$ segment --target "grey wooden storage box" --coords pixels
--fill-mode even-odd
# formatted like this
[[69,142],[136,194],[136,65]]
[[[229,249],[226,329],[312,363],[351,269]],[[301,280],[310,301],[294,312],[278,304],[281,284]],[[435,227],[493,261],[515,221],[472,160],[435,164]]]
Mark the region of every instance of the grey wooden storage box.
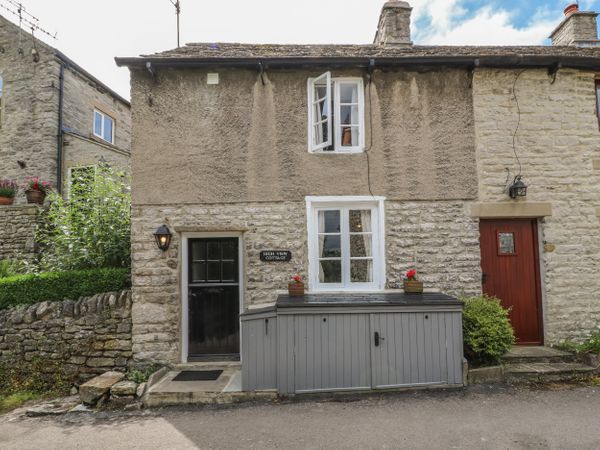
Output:
[[276,389],[282,394],[294,394],[336,391],[382,389],[439,385],[458,386],[463,384],[462,302],[442,294],[409,295],[405,294],[374,294],[370,295],[307,295],[301,298],[280,296],[275,307],[246,312],[242,316],[242,387],[244,391]]

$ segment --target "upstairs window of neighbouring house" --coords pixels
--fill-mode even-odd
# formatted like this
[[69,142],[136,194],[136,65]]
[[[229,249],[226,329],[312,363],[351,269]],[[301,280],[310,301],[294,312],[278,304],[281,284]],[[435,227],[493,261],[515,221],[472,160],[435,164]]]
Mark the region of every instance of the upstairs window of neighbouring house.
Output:
[[331,78],[332,73],[328,72],[320,76],[308,79],[309,131],[309,152],[351,153],[362,152],[364,148],[364,86],[362,78]]
[[94,116],[93,133],[96,137],[100,138],[109,143],[112,144],[114,143],[114,119],[102,112],[98,110],[94,110]]
[[383,241],[383,220],[382,199],[362,198],[344,200],[345,198],[310,197],[306,199],[308,205],[309,271],[310,287],[312,291],[376,291],[382,289],[384,280]]

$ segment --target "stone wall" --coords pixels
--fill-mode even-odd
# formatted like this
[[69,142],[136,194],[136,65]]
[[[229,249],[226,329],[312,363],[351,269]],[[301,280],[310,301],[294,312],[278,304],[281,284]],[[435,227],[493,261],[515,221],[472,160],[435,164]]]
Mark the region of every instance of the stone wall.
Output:
[[60,302],[44,302],[29,306],[22,306],[0,311],[0,360],[26,363],[35,360],[47,360],[61,365],[71,373],[78,374],[80,379],[85,379],[110,370],[126,370],[131,358],[131,291],[100,294],[75,301],[67,300]]
[[[550,344],[566,338],[582,339],[600,324],[600,222],[595,211],[600,205],[600,170],[594,169],[594,161],[600,157],[600,136],[596,106],[594,73],[563,69],[559,71],[554,83],[545,69],[522,71],[516,85],[516,93],[521,112],[519,128],[516,138],[516,149],[522,163],[524,179],[529,186],[526,202],[549,202],[552,206],[552,216],[540,219],[542,249],[541,266],[546,342]],[[504,191],[507,180],[506,168],[510,168],[513,177],[519,171],[511,143],[520,117],[512,88],[519,71],[477,69],[474,78],[474,101],[479,181],[479,202],[512,202]]]
[[32,259],[35,254],[35,233],[38,226],[42,209],[34,205],[17,205],[13,206],[0,206],[0,260],[7,259]]
[[596,13],[590,12],[578,12],[572,14],[563,20],[551,35],[552,45],[559,46],[577,45],[578,41],[593,41],[597,39],[598,35]]
[[[182,232],[201,231],[234,231],[242,234],[245,278],[244,306],[248,308],[273,303],[279,293],[286,292],[289,277],[297,273],[307,280],[307,243],[306,206],[304,202],[262,203],[205,205],[201,206],[183,205],[167,207],[134,206],[132,211],[133,287],[133,351],[135,360],[143,362],[177,362],[180,358],[181,331],[180,245]],[[481,289],[481,275],[478,239],[478,220],[466,217],[464,201],[448,202],[386,202],[386,229],[387,287],[391,289],[400,287],[402,274],[408,269],[416,266],[427,287],[458,295],[477,294]],[[175,233],[169,250],[163,254],[155,245],[153,233],[164,221]],[[285,263],[266,263],[259,260],[260,250],[284,249],[292,251],[292,261]]]

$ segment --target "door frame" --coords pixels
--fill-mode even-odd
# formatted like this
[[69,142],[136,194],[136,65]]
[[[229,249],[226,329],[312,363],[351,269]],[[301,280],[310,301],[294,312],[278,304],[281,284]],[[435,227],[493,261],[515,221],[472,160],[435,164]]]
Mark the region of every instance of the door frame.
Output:
[[[196,239],[223,238],[238,238],[238,259],[239,281],[239,303],[240,315],[243,313],[244,309],[245,274],[244,269],[243,232],[186,232],[181,234],[181,256],[180,265],[181,283],[180,287],[181,291],[181,312],[180,316],[181,324],[180,328],[181,330],[180,338],[181,348],[181,363],[185,364],[188,363],[189,356],[188,352],[189,346],[189,303],[188,292],[189,270],[189,239]],[[240,358],[242,345],[241,320],[240,316]]]
[[[508,222],[523,222],[527,221],[531,224],[533,244],[534,271],[537,314],[538,318],[540,343],[523,343],[518,345],[531,346],[545,346],[545,314],[544,310],[545,298],[541,280],[543,268],[541,262],[541,248],[542,242],[539,240],[541,223],[539,218],[523,217],[515,217],[489,218],[485,218],[480,218],[480,223],[483,222],[503,221]],[[482,280],[482,294],[483,292],[483,278]],[[481,252],[481,243],[480,250]]]

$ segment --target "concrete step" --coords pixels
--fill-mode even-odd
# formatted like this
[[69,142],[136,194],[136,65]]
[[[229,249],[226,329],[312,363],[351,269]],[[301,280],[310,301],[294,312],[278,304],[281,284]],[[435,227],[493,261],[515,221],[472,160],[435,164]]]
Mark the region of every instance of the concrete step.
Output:
[[502,357],[503,363],[507,365],[514,364],[530,364],[539,363],[543,364],[562,363],[585,363],[585,360],[582,356],[558,350],[553,348],[540,346],[533,347],[523,346],[515,346],[511,351]]
[[205,361],[201,362],[194,362],[178,364],[172,365],[172,371],[197,370],[225,370],[229,369],[236,370],[241,370],[241,365],[240,361]]
[[512,363],[505,366],[505,376],[507,380],[512,381],[566,381],[589,378],[595,375],[597,370],[595,367],[580,363],[570,363],[560,362],[544,363],[537,362],[533,363]]

